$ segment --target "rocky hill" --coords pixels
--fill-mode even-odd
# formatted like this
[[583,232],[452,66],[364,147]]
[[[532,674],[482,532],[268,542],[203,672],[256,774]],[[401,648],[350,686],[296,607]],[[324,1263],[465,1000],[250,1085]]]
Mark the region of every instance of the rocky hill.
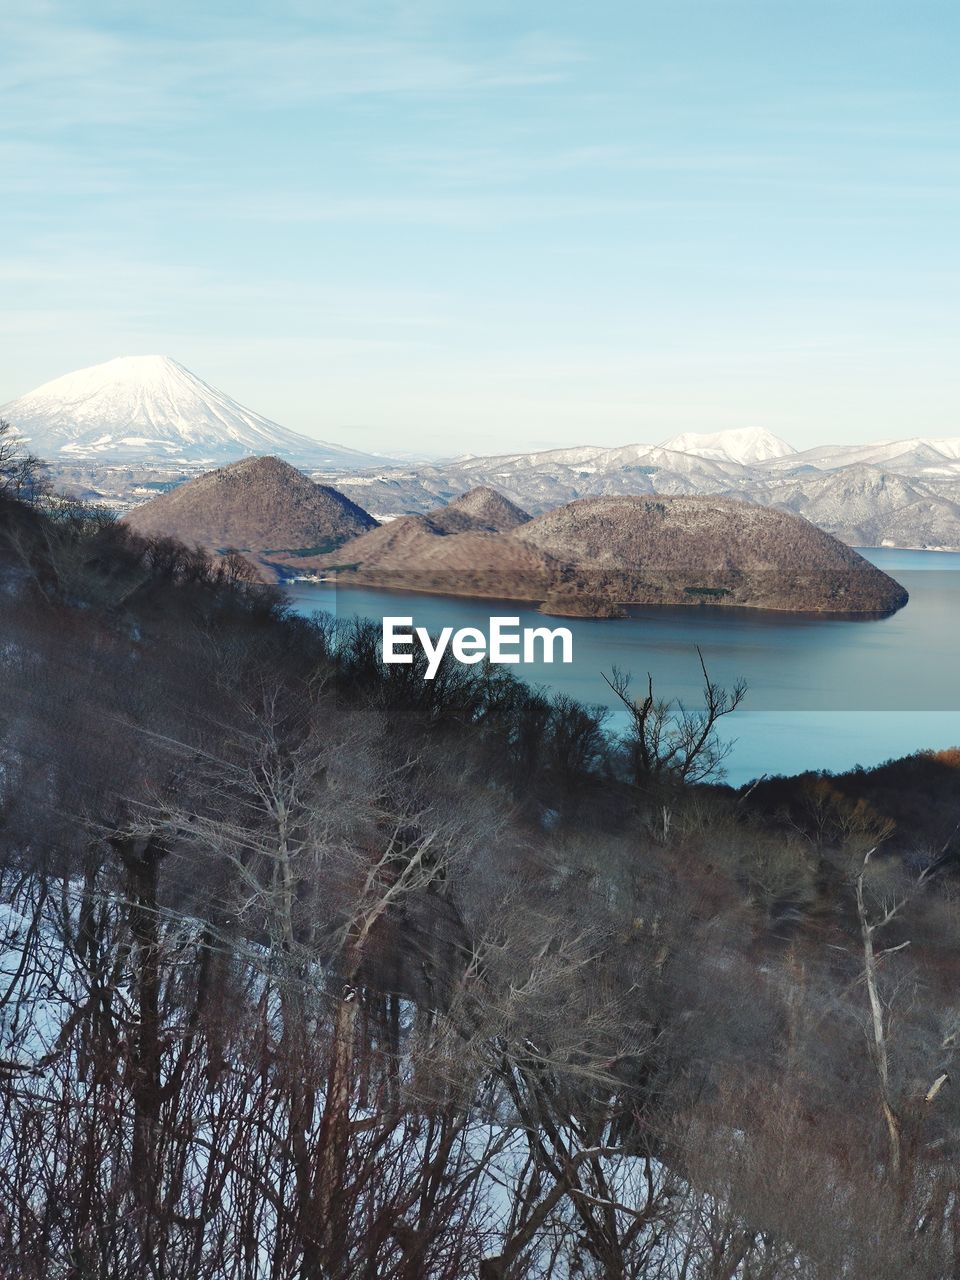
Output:
[[850,548],[795,515],[726,498],[621,496],[580,500],[499,533],[471,526],[456,532],[443,524],[444,511],[399,519],[343,545],[335,554],[314,558],[310,564],[340,573],[344,580],[443,593],[540,600],[547,613],[609,615],[625,604],[706,604],[845,614],[886,614],[906,604],[906,591]]
[[727,498],[693,496],[586,498],[546,514],[516,532],[515,537],[570,565],[592,594],[640,603],[712,603],[798,611],[887,613],[906,603],[906,592],[852,549],[804,520],[783,512]]
[[[346,581],[375,583],[386,586],[444,594],[541,599],[562,574],[562,566],[545,551],[518,541],[511,534],[531,520],[528,515],[492,491],[479,489],[427,514],[401,517],[351,540],[332,554],[298,558],[295,568],[337,572]],[[295,567],[292,561],[276,561],[286,572]]]
[[316,484],[294,467],[275,457],[249,458],[206,473],[135,508],[123,518],[130,527],[144,535],[165,535],[218,552],[228,549],[241,550],[262,565],[304,553],[324,554],[377,526],[370,515],[332,487]]
[[489,487],[482,486],[473,489],[451,501],[444,507],[428,513],[428,517],[435,526],[444,528],[448,532],[465,530],[469,528],[479,531],[504,532],[517,528],[530,521],[531,515],[497,491]]

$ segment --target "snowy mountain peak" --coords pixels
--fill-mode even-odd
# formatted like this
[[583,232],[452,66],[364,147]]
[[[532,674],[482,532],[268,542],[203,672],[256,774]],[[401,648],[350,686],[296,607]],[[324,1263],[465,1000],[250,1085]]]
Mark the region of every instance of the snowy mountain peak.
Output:
[[77,395],[81,396],[104,387],[134,384],[159,386],[165,384],[170,385],[178,376],[199,383],[184,367],[168,356],[155,354],[134,356],[117,357],[103,363],[72,372],[57,378],[45,384],[34,393],[48,392],[64,396]]
[[0,408],[0,417],[9,420],[29,440],[33,451],[53,462],[164,462],[200,465],[230,462],[252,454],[275,454],[301,466],[354,468],[383,461],[363,453],[299,435],[254,412],[205,382],[167,355],[124,356],[58,377]]
[[753,429],[745,428],[728,430],[712,433],[685,433],[671,438],[661,444],[661,448],[711,459],[736,462],[746,466],[793,454],[795,450],[791,445],[764,429]]

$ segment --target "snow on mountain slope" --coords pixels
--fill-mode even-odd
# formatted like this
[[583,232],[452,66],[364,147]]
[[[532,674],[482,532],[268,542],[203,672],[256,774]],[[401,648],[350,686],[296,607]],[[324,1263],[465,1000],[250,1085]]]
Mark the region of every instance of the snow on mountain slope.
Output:
[[602,446],[579,446],[539,451],[497,455],[480,455],[472,454],[454,459],[444,465],[451,470],[487,472],[498,471],[503,474],[548,468],[567,468],[571,467],[588,468],[596,459],[610,451]]
[[653,469],[656,473],[665,472],[674,473],[703,484],[725,485],[738,479],[744,474],[744,466],[729,458],[695,454],[688,451],[673,450],[662,446],[644,447],[635,456],[631,455],[636,446],[628,446],[624,449],[610,451],[603,457],[610,472],[630,464],[643,465]]
[[334,444],[314,440],[283,428],[210,386],[168,356],[121,357],[59,377],[0,408],[0,417],[8,420],[29,439],[32,450],[51,462],[109,461],[136,462],[153,460],[203,465],[233,461],[252,454],[273,454],[299,465],[337,467],[375,466],[381,459]]
[[[336,482],[338,488],[380,518],[426,512],[472,485],[490,486],[535,516],[580,498],[654,494],[669,496],[722,495],[796,512],[851,545],[960,548],[960,460],[952,456],[960,442],[918,438],[873,444],[820,446],[799,453],[764,432],[734,433],[676,436],[668,447],[634,444],[612,448],[593,446],[486,457],[474,456],[417,469],[383,468],[374,475],[352,475]],[[730,453],[768,455],[753,463],[734,460]],[[789,450],[771,457],[771,449]]]
[[748,465],[795,453],[792,446],[765,429],[734,429],[711,433],[685,433],[674,437],[662,443],[660,448],[719,460],[726,460]]
[[924,439],[923,442],[948,458],[955,460],[960,459],[960,437],[952,437],[948,438],[932,438]]
[[960,542],[960,506],[947,495],[936,491],[927,484],[863,463],[833,470],[816,472],[807,467],[802,473],[773,478],[751,495],[755,501],[799,514],[826,531],[853,545],[868,546],[892,545],[917,548],[955,548]]
[[913,478],[943,477],[960,477],[960,441],[909,438],[858,445],[833,445],[819,446],[784,457],[772,459],[761,465],[767,474],[778,473],[792,474],[804,469],[828,473],[865,465],[876,466]]

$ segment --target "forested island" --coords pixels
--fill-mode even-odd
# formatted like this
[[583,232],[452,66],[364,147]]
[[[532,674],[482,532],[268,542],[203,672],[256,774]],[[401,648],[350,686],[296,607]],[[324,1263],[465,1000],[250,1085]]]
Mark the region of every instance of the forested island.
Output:
[[533,518],[492,488],[475,489],[424,515],[406,515],[382,525],[334,488],[316,484],[276,457],[250,458],[203,475],[148,501],[124,517],[131,528],[149,536],[172,536],[220,555],[232,550],[245,556],[266,580],[278,580],[311,572],[335,576],[339,582],[441,594],[539,602],[543,612],[572,616],[617,617],[627,605],[714,605],[842,615],[886,616],[906,604],[907,591],[858,553],[797,516],[729,498],[624,496],[584,498]]

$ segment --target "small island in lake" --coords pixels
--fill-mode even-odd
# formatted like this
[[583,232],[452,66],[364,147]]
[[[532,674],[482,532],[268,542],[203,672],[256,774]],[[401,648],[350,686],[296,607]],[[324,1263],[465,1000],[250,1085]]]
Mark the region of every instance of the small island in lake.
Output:
[[[909,597],[901,586],[853,550],[801,518],[769,508],[721,497],[596,497],[576,501],[533,519],[520,519],[514,507],[508,527],[493,528],[482,499],[506,501],[489,489],[465,495],[476,514],[468,525],[456,503],[424,516],[406,516],[350,540],[333,555],[317,558],[317,566],[336,571],[342,582],[437,593],[538,601],[543,612],[567,616],[617,617],[627,605],[729,606],[844,615],[886,615],[902,607]],[[448,531],[451,507],[458,512],[456,532]]]
[[262,577],[279,581],[311,572],[335,577],[342,583],[439,594],[537,602],[542,612],[562,616],[619,617],[628,605],[741,607],[838,615],[885,616],[902,607],[909,597],[900,585],[852,549],[797,515],[725,497],[644,495],[591,497],[572,502],[534,518],[492,488],[478,488],[425,515],[402,516],[383,525],[331,487],[315,484],[297,470],[273,458],[251,458],[200,477],[135,509],[125,519],[138,533],[170,535],[218,552],[240,551],[254,563]]

